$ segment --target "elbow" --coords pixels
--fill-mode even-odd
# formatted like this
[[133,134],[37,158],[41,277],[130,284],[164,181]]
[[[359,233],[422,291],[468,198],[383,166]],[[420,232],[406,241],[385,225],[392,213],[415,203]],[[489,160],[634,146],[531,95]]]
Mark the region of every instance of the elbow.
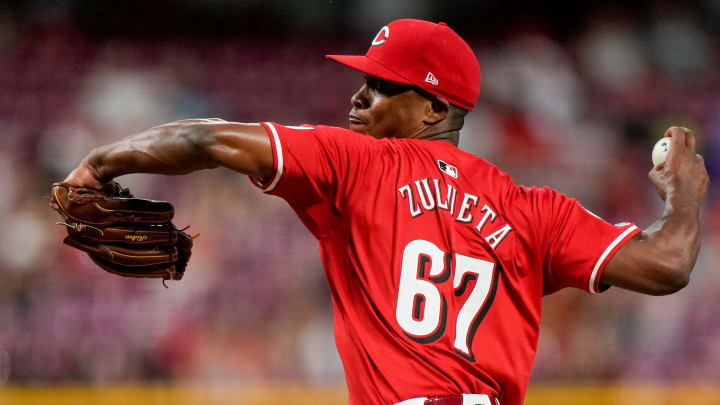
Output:
[[669,277],[664,286],[664,291],[661,295],[667,295],[675,293],[686,287],[689,283],[690,279],[690,275],[689,272],[677,272]]
[[695,264],[685,260],[677,259],[677,260],[665,262],[661,269],[657,272],[658,276],[658,287],[655,295],[667,295],[675,293],[686,287],[689,284],[691,271],[694,265]]

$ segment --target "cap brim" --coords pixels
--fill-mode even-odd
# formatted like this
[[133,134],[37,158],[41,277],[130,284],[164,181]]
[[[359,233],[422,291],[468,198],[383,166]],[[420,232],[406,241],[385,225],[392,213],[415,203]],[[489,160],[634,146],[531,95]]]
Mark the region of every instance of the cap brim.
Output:
[[406,84],[413,84],[412,82],[403,77],[364,55],[326,55],[326,58],[366,74],[390,81]]

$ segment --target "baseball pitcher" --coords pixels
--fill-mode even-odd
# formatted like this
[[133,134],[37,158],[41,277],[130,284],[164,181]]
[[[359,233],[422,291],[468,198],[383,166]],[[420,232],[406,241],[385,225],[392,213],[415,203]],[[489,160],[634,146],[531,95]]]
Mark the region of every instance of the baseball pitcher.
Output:
[[508,175],[482,158],[463,152],[457,146],[465,115],[474,107],[479,93],[481,71],[472,49],[448,25],[417,20],[396,20],[379,30],[365,56],[332,55],[328,58],[365,74],[365,83],[351,98],[348,129],[317,125],[287,126],[272,122],[249,124],[212,119],[184,120],[162,125],[93,150],[63,182],[67,186],[101,190],[116,176],[132,173],[180,174],[223,166],[245,174],[263,192],[285,199],[317,241],[332,295],[336,344],[345,368],[350,404],[448,404],[517,405],[523,402],[537,345],[543,296],[569,286],[597,294],[613,286],[653,295],[672,294],[686,285],[700,248],[699,211],[709,182],[702,157],[695,153],[695,135],[685,128],[671,127],[665,134],[672,142],[666,162],[650,171],[650,179],[666,205],[661,218],[644,231],[632,223],[610,224],[584,209],[577,201],[551,189],[519,186]]

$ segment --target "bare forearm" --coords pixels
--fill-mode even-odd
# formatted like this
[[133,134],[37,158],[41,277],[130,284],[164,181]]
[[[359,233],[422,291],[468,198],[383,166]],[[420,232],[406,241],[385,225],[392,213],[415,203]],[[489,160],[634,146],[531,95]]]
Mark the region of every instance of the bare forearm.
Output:
[[690,199],[680,193],[671,193],[667,198],[663,215],[660,219],[647,228],[644,233],[648,240],[654,241],[659,250],[665,251],[672,256],[684,259],[685,267],[692,267],[699,252],[700,246],[700,203]]
[[96,148],[85,159],[83,164],[87,165],[101,181],[106,181],[121,175],[132,173],[152,173],[174,175],[184,174],[197,170],[208,168],[217,167],[217,163],[213,162],[199,145],[200,127],[199,123],[178,122],[162,125],[122,139],[116,142]]
[[700,241],[699,204],[668,195],[665,209],[662,217],[643,232],[638,238],[638,243],[631,246],[629,252],[635,259],[634,266],[638,275],[644,276],[647,286],[647,290],[641,292],[652,294],[665,294],[674,292],[687,285],[700,249]]
[[170,175],[179,175],[199,170],[224,166],[250,175],[261,176],[267,175],[272,168],[272,154],[267,136],[263,128],[256,124],[229,123],[218,119],[202,119],[198,120],[183,120],[159,126],[125,138],[113,143],[96,148],[86,157],[81,165],[85,167],[102,183],[118,176],[131,173],[152,173]]

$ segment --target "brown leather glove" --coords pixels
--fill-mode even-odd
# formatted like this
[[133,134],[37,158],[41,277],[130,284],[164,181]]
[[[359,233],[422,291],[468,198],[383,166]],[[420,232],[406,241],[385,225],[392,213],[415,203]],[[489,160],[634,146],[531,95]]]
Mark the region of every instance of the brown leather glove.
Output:
[[95,263],[106,271],[123,276],[132,277],[157,278],[179,280],[183,277],[190,256],[194,238],[175,227],[171,221],[174,215],[174,207],[168,202],[134,198],[128,189],[122,189],[118,183],[110,182],[104,191],[89,188],[77,187],[64,183],[53,183],[50,198],[50,206],[63,217],[64,221],[59,223],[67,226],[68,235],[64,240],[65,244],[86,252]]

